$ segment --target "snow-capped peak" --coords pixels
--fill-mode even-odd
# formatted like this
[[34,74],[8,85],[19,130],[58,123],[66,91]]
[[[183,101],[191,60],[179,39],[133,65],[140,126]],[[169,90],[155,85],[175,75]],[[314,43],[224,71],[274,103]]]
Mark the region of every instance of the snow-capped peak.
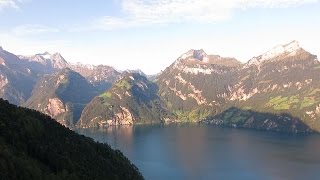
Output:
[[91,70],[95,70],[93,69],[97,68],[97,66],[90,64],[84,64],[80,62],[75,62],[77,63],[71,63],[70,66],[76,68],[83,68]]
[[286,45],[284,46],[286,47],[284,47],[287,52],[292,52],[297,50],[300,49],[300,46],[298,41],[295,40],[290,43]]
[[53,59],[59,61],[65,61],[61,54],[59,53],[55,53],[51,56],[52,58]]
[[130,69],[132,70],[128,69],[123,72],[131,73],[134,73],[139,74],[143,76],[147,76],[142,70],[138,69]]
[[30,56],[19,56],[20,59],[24,59],[24,60],[37,62],[46,66],[52,67],[53,68],[60,69],[68,67],[68,62],[62,57],[60,53],[56,53],[52,54],[48,52],[43,52],[45,53],[41,53]]
[[51,59],[51,55],[52,56],[49,52],[43,52],[45,53],[35,54],[42,57],[45,59]]
[[257,57],[252,58],[248,63],[249,65],[253,64],[257,64],[261,62],[275,58],[281,56],[281,55],[294,56],[299,49],[301,49],[299,43],[299,42],[294,40],[294,41],[291,42],[285,45],[279,45],[270,50],[263,54]]
[[278,56],[283,54],[286,53],[293,53],[300,49],[299,43],[297,41],[293,41],[289,43],[290,44],[276,46],[276,47],[265,53],[261,56],[261,58],[262,62],[264,60],[271,59]]

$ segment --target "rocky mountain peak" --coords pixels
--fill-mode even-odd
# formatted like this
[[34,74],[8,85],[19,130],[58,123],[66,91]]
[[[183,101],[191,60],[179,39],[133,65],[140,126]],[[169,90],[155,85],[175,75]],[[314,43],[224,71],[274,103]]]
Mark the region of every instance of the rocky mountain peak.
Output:
[[53,66],[56,68],[63,68],[68,67],[68,64],[66,60],[62,57],[60,53],[55,53],[52,55],[52,59],[54,62],[53,61]]
[[53,54],[52,57],[57,58],[64,59],[60,53],[57,52]]
[[279,45],[275,47],[261,55],[257,57],[252,58],[248,63],[249,65],[253,64],[257,64],[256,65],[264,61],[273,60],[271,59],[277,58],[283,56],[287,57],[288,56],[292,56],[296,55],[297,52],[302,49],[300,46],[298,41],[294,40],[293,41],[287,44],[283,45]]
[[145,76],[140,74],[136,72],[129,72],[125,71],[124,73],[123,71],[122,78],[121,78],[116,82],[120,82],[124,80],[128,82],[129,83],[135,83],[139,81],[145,81],[147,80]]
[[294,40],[293,41],[284,46],[284,47],[286,50],[287,51],[292,52],[297,50],[300,49],[300,46],[298,41]]
[[48,53],[53,57],[55,56],[56,57],[62,57],[60,53],[56,52],[52,54]]
[[46,51],[47,52],[37,54],[34,56],[41,57],[44,59],[51,59],[51,55],[52,56],[50,53]]
[[131,70],[127,69],[129,70],[126,70],[122,73],[132,73],[132,74],[136,73],[143,76],[147,77],[147,76],[143,71],[139,69]]
[[60,53],[56,53],[52,54],[46,51],[47,52],[37,54],[33,56],[29,56],[25,57],[21,56],[22,59],[28,59],[30,61],[35,61],[45,65],[49,65],[53,67],[53,68],[60,69],[68,67],[68,62],[64,59]]
[[0,51],[3,51],[3,49],[1,45],[0,47]]
[[293,53],[300,49],[299,43],[297,41],[293,41],[285,45],[279,45],[277,46],[265,53],[261,56],[261,60],[265,60],[273,58],[281,55],[285,53]]
[[202,61],[205,61],[207,59],[207,55],[203,49],[197,50],[192,49],[190,50],[189,51],[185,53],[180,56],[180,59],[188,59],[190,58]]
[[203,49],[197,50],[192,49],[187,52],[183,54],[173,63],[173,67],[176,68],[181,69],[181,68],[185,69],[185,67],[195,68],[197,68],[191,71],[194,72],[198,72],[199,68],[202,69],[208,69],[210,65],[214,65],[231,67],[235,67],[240,65],[241,64],[237,59],[230,57],[222,57],[218,55],[208,55]]

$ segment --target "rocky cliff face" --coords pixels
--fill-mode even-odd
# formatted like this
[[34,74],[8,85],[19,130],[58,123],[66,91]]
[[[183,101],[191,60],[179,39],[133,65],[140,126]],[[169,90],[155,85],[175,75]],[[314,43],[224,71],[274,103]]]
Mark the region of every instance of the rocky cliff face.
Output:
[[160,98],[157,94],[158,90],[157,85],[147,80],[147,78],[136,73],[126,73],[123,78],[116,82],[111,89],[96,97],[87,105],[83,111],[79,122],[78,123],[78,127],[94,127],[98,126],[100,127],[112,125],[124,125],[142,123],[157,123],[175,118],[174,117],[165,106]]
[[220,112],[222,108],[227,102],[225,97],[229,95],[228,89],[234,84],[238,75],[238,70],[241,66],[240,62],[239,62],[233,58],[224,58],[217,55],[208,55],[202,50],[191,50],[182,55],[170,66],[159,75],[156,82],[159,87],[159,94],[170,109],[181,119],[188,121],[195,121]]
[[44,52],[46,53],[42,53],[29,56],[24,56],[20,55],[19,58],[24,65],[29,67],[31,69],[40,73],[51,73],[68,67],[69,66],[68,62],[64,59],[60,53],[57,53],[51,54],[48,52]]
[[[156,83],[148,81],[143,75],[135,73],[127,73],[121,74],[109,66],[98,66],[77,64],[75,65],[65,64],[61,55],[42,54],[28,60],[23,60],[12,54],[0,49],[0,96],[17,104],[22,103],[29,99],[25,105],[43,112],[53,117],[66,126],[72,126],[76,124],[80,127],[85,127],[145,123],[161,122],[174,120],[187,121],[212,120],[219,117],[224,124],[255,128],[261,127],[274,130],[283,129],[282,125],[300,128],[288,128],[294,131],[300,131],[306,127],[320,132],[320,72],[320,63],[316,56],[301,48],[297,41],[293,41],[285,45],[279,45],[265,53],[252,58],[246,63],[242,64],[234,58],[222,57],[218,55],[208,55],[202,50],[191,50],[182,55],[171,65],[154,78]],[[219,114],[226,114],[230,108],[235,108],[240,111],[253,113],[246,121],[239,119],[230,118]],[[60,72],[65,65],[80,73],[69,70]],[[53,71],[47,69],[43,70],[49,63]],[[254,120],[263,113],[263,119]],[[41,77],[36,86],[34,85],[38,77]],[[271,120],[267,116],[278,119],[277,121]],[[284,116],[280,114],[287,114],[290,116]],[[35,63],[42,66],[34,66]],[[40,67],[41,71],[34,67]],[[32,97],[29,98],[33,89]],[[234,114],[244,114],[239,112]],[[45,73],[49,74],[44,77]],[[115,84],[109,89],[114,82]],[[56,65],[52,65],[54,61]]]
[[36,85],[32,93],[32,95],[24,105],[25,106],[37,110],[46,114],[57,120],[60,123],[64,125],[69,127],[73,127],[77,122],[83,109],[86,105],[98,92],[91,84],[86,81],[86,79],[79,74],[67,68],[60,71],[51,75],[47,75],[39,80]]
[[296,41],[282,46],[278,46],[264,54],[253,58],[239,70],[239,77],[237,83],[232,86],[230,90],[229,102],[229,106],[235,106],[255,110],[261,112],[268,112],[277,114],[282,113],[287,113],[299,118],[305,123],[313,129],[320,130],[319,114],[317,112],[317,107],[319,107],[320,99],[320,95],[318,91],[320,84],[319,78],[320,72],[318,69],[320,64],[316,56],[302,49]]
[[20,59],[15,55],[4,50],[0,47],[0,97],[8,100],[12,103],[18,105],[26,101],[30,96],[37,77],[37,74],[28,67],[21,64]]
[[320,104],[319,77],[320,73],[319,68],[320,64],[316,56],[308,52],[299,46],[297,40],[285,45],[280,45],[270,50],[263,54],[251,59],[246,64],[235,63],[229,64],[230,60],[221,58],[220,64],[209,60],[204,52],[192,54],[188,52],[187,55],[182,55],[174,64],[169,67],[158,77],[159,93],[165,102],[178,115],[186,120],[194,120],[205,119],[219,114],[232,107],[236,107],[240,109],[249,110],[265,113],[279,114],[286,113],[300,120],[313,130],[320,130],[319,111]]
[[[120,78],[121,74],[111,67],[103,65],[96,66],[92,65],[74,64],[69,63],[58,53],[51,54],[47,52],[28,56],[18,56],[6,51],[1,46],[0,51],[0,97],[5,99],[17,105],[21,105],[38,110],[49,115],[54,118],[63,125],[72,127],[79,119],[83,108],[94,96],[99,94],[111,87],[114,82]],[[72,69],[84,75],[83,76],[71,70]]]
[[109,66],[105,65],[89,65],[78,63],[73,64],[68,62],[64,59],[60,53],[49,54],[51,53],[47,52],[28,56],[19,56],[20,62],[24,66],[28,67],[42,76],[44,74],[51,74],[59,71],[66,68],[69,68],[76,72],[77,72],[87,79],[87,80],[101,92],[102,92],[111,87],[114,82],[120,78],[121,74],[113,68]]

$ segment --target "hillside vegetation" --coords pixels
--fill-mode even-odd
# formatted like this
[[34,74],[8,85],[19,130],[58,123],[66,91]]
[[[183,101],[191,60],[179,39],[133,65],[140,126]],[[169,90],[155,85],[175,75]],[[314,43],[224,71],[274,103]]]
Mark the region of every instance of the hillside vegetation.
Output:
[[94,142],[92,139],[79,135],[69,129],[64,127],[48,116],[35,111],[9,104],[7,101],[0,99],[0,179],[69,179],[144,179],[139,171],[120,151],[111,149],[109,145]]

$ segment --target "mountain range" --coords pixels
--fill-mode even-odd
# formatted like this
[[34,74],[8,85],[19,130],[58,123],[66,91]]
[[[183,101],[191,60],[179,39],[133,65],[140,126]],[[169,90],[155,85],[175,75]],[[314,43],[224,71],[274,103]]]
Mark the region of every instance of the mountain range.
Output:
[[65,126],[86,128],[90,127],[129,124],[175,122],[201,122],[224,126],[251,128],[278,131],[303,132],[320,131],[320,70],[320,63],[316,56],[302,48],[296,40],[287,44],[276,46],[265,53],[258,55],[243,63],[232,57],[222,57],[218,55],[208,55],[202,50],[190,50],[182,55],[163,71],[155,76],[146,77],[145,73],[138,71],[132,71],[120,72],[109,66],[103,65],[99,66],[69,63],[58,53],[44,53],[31,56],[17,56],[0,48],[0,97],[6,99],[15,104],[38,110],[49,115]]

